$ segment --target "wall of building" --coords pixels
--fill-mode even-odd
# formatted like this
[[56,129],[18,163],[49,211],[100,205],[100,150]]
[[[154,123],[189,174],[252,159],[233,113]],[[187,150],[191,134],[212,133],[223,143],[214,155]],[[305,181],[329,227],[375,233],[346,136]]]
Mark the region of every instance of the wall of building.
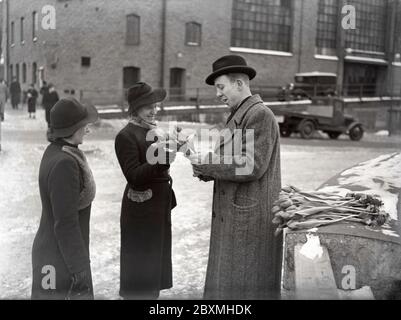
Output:
[[[27,64],[27,83],[23,84],[24,89],[32,80],[32,62],[44,68],[45,80],[54,83],[61,94],[68,95],[73,89],[75,97],[89,99],[98,104],[110,104],[121,103],[123,99],[123,68],[130,66],[140,68],[142,81],[148,82],[155,87],[163,83],[165,88],[170,86],[170,68],[182,68],[186,70],[185,79],[186,93],[190,96],[196,95],[194,88],[201,88],[201,95],[214,95],[214,90],[203,82],[212,69],[212,63],[220,56],[231,53],[240,54],[245,57],[250,65],[257,69],[258,75],[252,82],[253,86],[280,86],[293,81],[294,73],[311,71],[334,72],[341,72],[342,66],[341,61],[329,60],[315,57],[315,46],[318,0],[301,0],[293,1],[294,8],[292,46],[291,54],[275,54],[240,52],[230,49],[231,39],[232,0],[166,0],[165,58],[162,62],[162,46],[163,26],[162,22],[163,0],[121,0],[117,1],[97,0],[11,0],[10,5],[10,21],[16,21],[15,45],[9,48],[10,64],[19,63],[21,74],[23,61]],[[54,5],[56,9],[56,30],[45,30],[39,28],[36,42],[32,41],[31,19],[34,9],[40,13],[43,6],[48,4]],[[141,40],[139,45],[131,46],[125,44],[126,26],[126,14],[135,13],[141,17]],[[201,46],[190,46],[185,43],[185,24],[192,21],[202,24],[202,39]],[[25,41],[23,45],[19,40],[19,23],[21,16],[25,16]],[[83,55],[91,58],[90,68],[80,66]],[[401,82],[400,77],[395,77],[397,85]],[[42,14],[38,14],[41,23]]]

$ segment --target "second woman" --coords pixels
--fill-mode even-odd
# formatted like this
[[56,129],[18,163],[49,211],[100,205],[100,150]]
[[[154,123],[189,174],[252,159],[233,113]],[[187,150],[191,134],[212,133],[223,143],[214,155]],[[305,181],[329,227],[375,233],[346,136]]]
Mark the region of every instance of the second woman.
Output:
[[148,148],[158,144],[153,141],[147,141],[147,134],[156,128],[155,120],[157,104],[165,99],[167,92],[163,89],[152,89],[149,85],[139,82],[128,90],[128,98],[130,122],[117,135],[115,141],[115,151],[120,165],[127,182],[123,196],[120,222],[121,232],[120,281],[120,295],[125,299],[158,299],[160,290],[172,288],[171,226],[171,211],[176,205],[169,169],[170,165],[175,159],[175,151],[167,152],[167,162],[154,164],[147,159]]

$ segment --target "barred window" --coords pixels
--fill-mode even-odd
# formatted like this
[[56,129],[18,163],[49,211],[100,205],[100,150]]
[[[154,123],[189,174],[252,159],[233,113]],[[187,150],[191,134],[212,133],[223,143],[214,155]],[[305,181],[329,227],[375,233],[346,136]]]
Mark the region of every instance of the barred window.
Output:
[[32,84],[36,84],[37,82],[37,63],[35,62],[33,62],[32,67]]
[[22,83],[26,83],[27,79],[27,68],[26,63],[23,63],[22,66]]
[[20,82],[20,70],[19,65],[17,62],[15,66],[16,67],[15,74],[16,77],[18,82]]
[[233,0],[231,45],[234,47],[241,47],[257,49],[273,50],[289,52],[291,51],[293,0]]
[[385,46],[388,0],[349,0],[347,4],[355,6],[356,12],[356,29],[346,30],[346,47],[349,48],[365,51],[380,52],[385,52]]
[[140,16],[139,16],[135,14],[131,14],[126,16],[126,44],[129,45],[139,45],[140,41]]
[[337,29],[339,18],[339,0],[319,0],[318,7],[317,29],[316,42],[316,53],[324,55],[336,55],[337,39]]
[[201,44],[201,24],[194,22],[188,22],[190,23],[186,23],[186,44],[189,45],[196,46],[200,46]]
[[24,40],[24,17],[21,17],[20,22],[20,41],[23,42]]
[[38,15],[36,11],[35,10],[32,14],[32,39],[35,40],[37,39],[38,23]]
[[15,42],[15,25],[13,21],[12,21],[10,25],[10,33],[11,35],[10,36],[11,44],[12,46]]

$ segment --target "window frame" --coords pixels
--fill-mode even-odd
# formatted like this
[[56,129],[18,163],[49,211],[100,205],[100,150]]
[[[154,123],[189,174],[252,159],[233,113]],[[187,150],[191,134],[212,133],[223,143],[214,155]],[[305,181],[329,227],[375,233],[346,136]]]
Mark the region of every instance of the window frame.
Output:
[[[126,27],[125,40],[125,44],[131,46],[140,45],[141,31],[141,17],[135,13],[131,13],[126,15]],[[130,24],[130,18],[134,18],[134,19]],[[130,26],[132,26],[133,30],[130,30]]]
[[231,28],[231,48],[235,49],[238,48],[270,52],[279,52],[285,54],[292,54],[293,48],[294,12],[294,0],[285,0],[285,2],[270,0],[233,0]]
[[[190,21],[185,24],[185,44],[188,46],[201,46],[202,44],[202,24],[195,21]],[[195,40],[196,41],[191,41],[191,40]]]

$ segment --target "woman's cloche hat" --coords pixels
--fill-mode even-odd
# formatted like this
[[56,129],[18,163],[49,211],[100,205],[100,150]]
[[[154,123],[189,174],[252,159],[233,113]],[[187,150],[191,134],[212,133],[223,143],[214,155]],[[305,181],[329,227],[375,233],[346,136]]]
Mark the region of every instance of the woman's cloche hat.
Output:
[[84,105],[82,104],[74,98],[62,98],[54,105],[50,112],[50,122],[51,136],[54,138],[63,138],[68,137],[72,135],[79,129],[87,124],[96,122],[98,119],[98,113],[96,109],[93,105],[89,104]]
[[159,88],[154,89],[149,85],[143,82],[139,82],[134,85],[128,89],[128,93],[127,95],[129,107],[129,112],[136,111],[141,107],[147,105],[163,101],[166,97],[167,93],[166,90]]
[[246,60],[242,57],[238,55],[227,55],[220,58],[213,63],[213,71],[206,79],[206,83],[209,85],[214,85],[215,79],[222,75],[233,73],[243,73],[248,75],[251,81],[256,75],[256,70],[248,66]]

